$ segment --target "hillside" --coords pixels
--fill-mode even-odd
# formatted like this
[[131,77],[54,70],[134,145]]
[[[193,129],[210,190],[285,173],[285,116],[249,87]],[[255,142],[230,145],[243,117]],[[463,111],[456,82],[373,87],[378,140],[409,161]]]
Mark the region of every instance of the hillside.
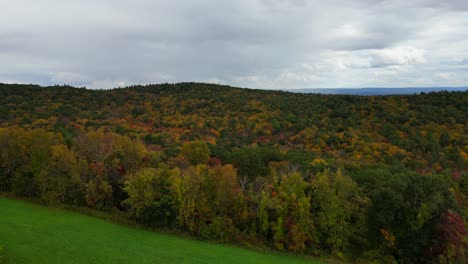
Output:
[[101,91],[59,87],[42,88],[35,86],[0,85],[0,121],[2,126],[15,125],[32,128],[53,128],[59,130],[66,139],[76,135],[78,131],[93,128],[101,128],[118,133],[141,138],[146,144],[164,152],[168,158],[175,153],[178,145],[185,141],[202,140],[210,143],[220,159],[227,162],[226,151],[253,145],[274,147],[282,151],[300,152],[297,156],[307,155],[307,162],[317,157],[371,163],[399,163],[416,170],[464,169],[466,126],[468,119],[468,92],[446,92],[399,96],[373,97],[314,95],[295,94],[282,92],[242,89],[205,84],[185,83],[174,85],[160,85]]
[[164,235],[121,226],[109,223],[102,220],[70,212],[30,204],[0,197],[0,206],[4,215],[0,220],[0,235],[5,241],[5,263],[23,264],[46,263],[52,264],[75,263],[120,263],[124,264],[135,263],[141,264],[146,263],[280,263],[319,263],[309,259],[297,258],[249,251],[244,249],[207,243],[181,238],[171,235]]
[[129,87],[111,90],[89,90],[67,86],[43,87],[32,85],[0,85],[0,190],[39,199],[48,204],[64,203],[107,211],[118,210],[124,212],[143,225],[176,229],[200,238],[247,245],[254,245],[315,256],[330,256],[349,261],[376,261],[410,263],[429,263],[435,259],[463,259],[465,224],[467,213],[468,92],[438,92],[413,95],[371,96],[300,94],[277,91],[254,90],[200,83],[179,83]]

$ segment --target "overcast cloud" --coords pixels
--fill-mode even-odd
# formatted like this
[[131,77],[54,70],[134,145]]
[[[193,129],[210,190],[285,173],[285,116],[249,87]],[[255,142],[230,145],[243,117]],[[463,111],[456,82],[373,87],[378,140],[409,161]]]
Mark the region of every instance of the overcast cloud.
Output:
[[422,86],[468,86],[468,0],[352,0],[329,0],[325,1],[303,0],[188,0],[184,1],[128,0],[0,0],[0,81],[9,83],[68,84],[93,88],[108,88],[136,84],[188,81],[202,81],[265,89],[282,89],[328,87],[399,87]]

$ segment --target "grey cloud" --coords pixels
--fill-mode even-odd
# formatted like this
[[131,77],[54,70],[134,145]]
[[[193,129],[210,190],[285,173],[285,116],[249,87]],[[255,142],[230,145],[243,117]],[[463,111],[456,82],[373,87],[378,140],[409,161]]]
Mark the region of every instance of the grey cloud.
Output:
[[[124,0],[104,1],[15,0],[1,4],[6,16],[0,16],[0,82],[13,80],[44,84],[65,83],[96,88],[108,88],[124,84],[182,81],[213,81],[236,85],[270,89],[328,86],[374,86],[368,80],[385,81],[387,86],[400,85],[403,80],[409,82],[403,86],[415,86],[423,76],[438,76],[437,80],[421,85],[428,86],[449,82],[447,71],[458,72],[463,65],[456,65],[455,61],[468,60],[468,51],[465,34],[468,14],[466,1],[404,1],[400,0],[386,1],[363,0],[355,1],[333,0],[325,1],[287,0],[246,0],[232,1],[222,0],[174,1]],[[467,80],[455,74],[460,81]],[[443,65],[452,65],[448,70]]]

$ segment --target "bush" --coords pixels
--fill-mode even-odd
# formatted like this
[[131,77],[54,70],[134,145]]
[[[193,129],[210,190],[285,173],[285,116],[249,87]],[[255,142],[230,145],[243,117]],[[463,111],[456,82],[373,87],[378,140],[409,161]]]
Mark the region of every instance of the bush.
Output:
[[234,240],[237,236],[237,232],[231,219],[227,219],[218,216],[213,219],[213,221],[202,229],[201,233],[201,237],[205,239],[215,240],[220,241],[226,243]]

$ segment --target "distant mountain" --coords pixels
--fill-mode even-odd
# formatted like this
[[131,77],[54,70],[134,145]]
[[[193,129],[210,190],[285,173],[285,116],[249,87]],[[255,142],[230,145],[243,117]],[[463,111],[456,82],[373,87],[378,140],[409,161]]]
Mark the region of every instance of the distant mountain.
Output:
[[330,94],[337,94],[360,95],[364,96],[375,95],[396,95],[415,94],[432,92],[443,91],[467,91],[468,87],[416,87],[412,88],[319,88],[291,89],[285,90],[289,92],[300,93],[307,93]]

